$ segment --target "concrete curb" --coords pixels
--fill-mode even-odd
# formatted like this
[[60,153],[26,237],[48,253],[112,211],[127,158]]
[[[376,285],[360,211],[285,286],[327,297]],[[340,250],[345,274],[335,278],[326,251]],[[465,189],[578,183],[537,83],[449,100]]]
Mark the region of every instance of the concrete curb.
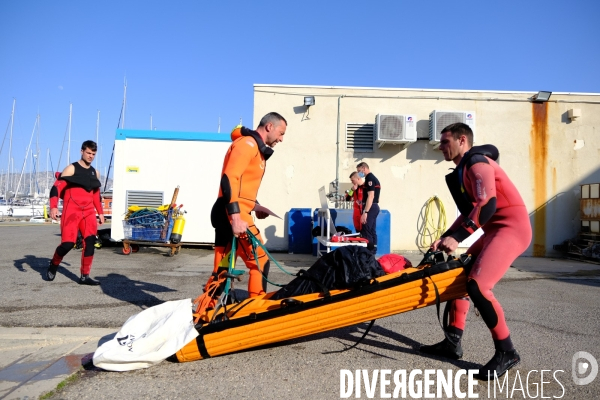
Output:
[[0,399],[10,399],[37,398],[55,389],[57,385],[79,370],[91,360],[93,354],[102,338],[116,333],[119,329],[93,328],[61,328],[57,327],[45,328],[16,327],[12,328],[0,327]]

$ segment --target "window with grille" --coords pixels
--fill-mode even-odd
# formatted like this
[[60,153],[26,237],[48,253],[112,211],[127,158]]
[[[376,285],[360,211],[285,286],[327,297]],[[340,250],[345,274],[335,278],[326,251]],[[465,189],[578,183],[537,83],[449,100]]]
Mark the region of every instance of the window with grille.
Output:
[[354,123],[346,123],[346,150],[356,152],[374,152],[374,124]]

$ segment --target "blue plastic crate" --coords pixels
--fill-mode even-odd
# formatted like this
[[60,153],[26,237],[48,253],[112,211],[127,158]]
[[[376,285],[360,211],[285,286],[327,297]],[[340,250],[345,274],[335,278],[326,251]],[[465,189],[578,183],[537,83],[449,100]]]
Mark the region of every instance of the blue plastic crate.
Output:
[[[164,239],[161,239],[162,228],[149,228],[141,226],[128,225],[128,229],[124,231],[126,239],[143,241],[162,242],[168,242],[170,238],[174,222],[173,219],[170,219],[168,229]],[[132,230],[129,232],[129,228]]]

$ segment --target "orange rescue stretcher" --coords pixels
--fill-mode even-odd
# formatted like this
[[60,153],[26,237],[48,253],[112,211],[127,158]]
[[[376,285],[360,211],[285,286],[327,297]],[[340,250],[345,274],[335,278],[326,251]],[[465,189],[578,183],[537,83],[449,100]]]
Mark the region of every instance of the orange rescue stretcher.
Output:
[[[194,314],[198,336],[175,354],[179,362],[193,361],[213,357],[362,323],[432,305],[437,305],[439,318],[439,303],[467,296],[466,288],[469,257],[451,258],[444,262],[442,253],[428,253],[418,267],[412,267],[371,280],[369,284],[355,289],[343,290],[331,290],[328,294],[314,293],[277,300],[269,300],[276,292],[250,298],[230,306],[219,307]],[[234,274],[230,268],[228,277],[232,279],[241,273]]]

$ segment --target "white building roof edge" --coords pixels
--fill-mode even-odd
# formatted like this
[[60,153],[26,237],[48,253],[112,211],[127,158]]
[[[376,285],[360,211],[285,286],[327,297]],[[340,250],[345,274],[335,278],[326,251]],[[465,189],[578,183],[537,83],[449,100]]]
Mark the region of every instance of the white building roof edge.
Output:
[[[373,87],[334,86],[304,85],[267,84],[254,84],[254,88],[267,87],[294,88],[330,89],[376,90],[385,91],[402,91],[435,92],[467,93],[493,93],[516,94],[534,94],[539,92],[537,91],[512,91],[490,90],[477,90],[455,89],[432,89],[410,88],[395,88]],[[596,96],[600,96],[600,93],[570,92],[552,92],[552,94],[561,95],[573,95]]]

